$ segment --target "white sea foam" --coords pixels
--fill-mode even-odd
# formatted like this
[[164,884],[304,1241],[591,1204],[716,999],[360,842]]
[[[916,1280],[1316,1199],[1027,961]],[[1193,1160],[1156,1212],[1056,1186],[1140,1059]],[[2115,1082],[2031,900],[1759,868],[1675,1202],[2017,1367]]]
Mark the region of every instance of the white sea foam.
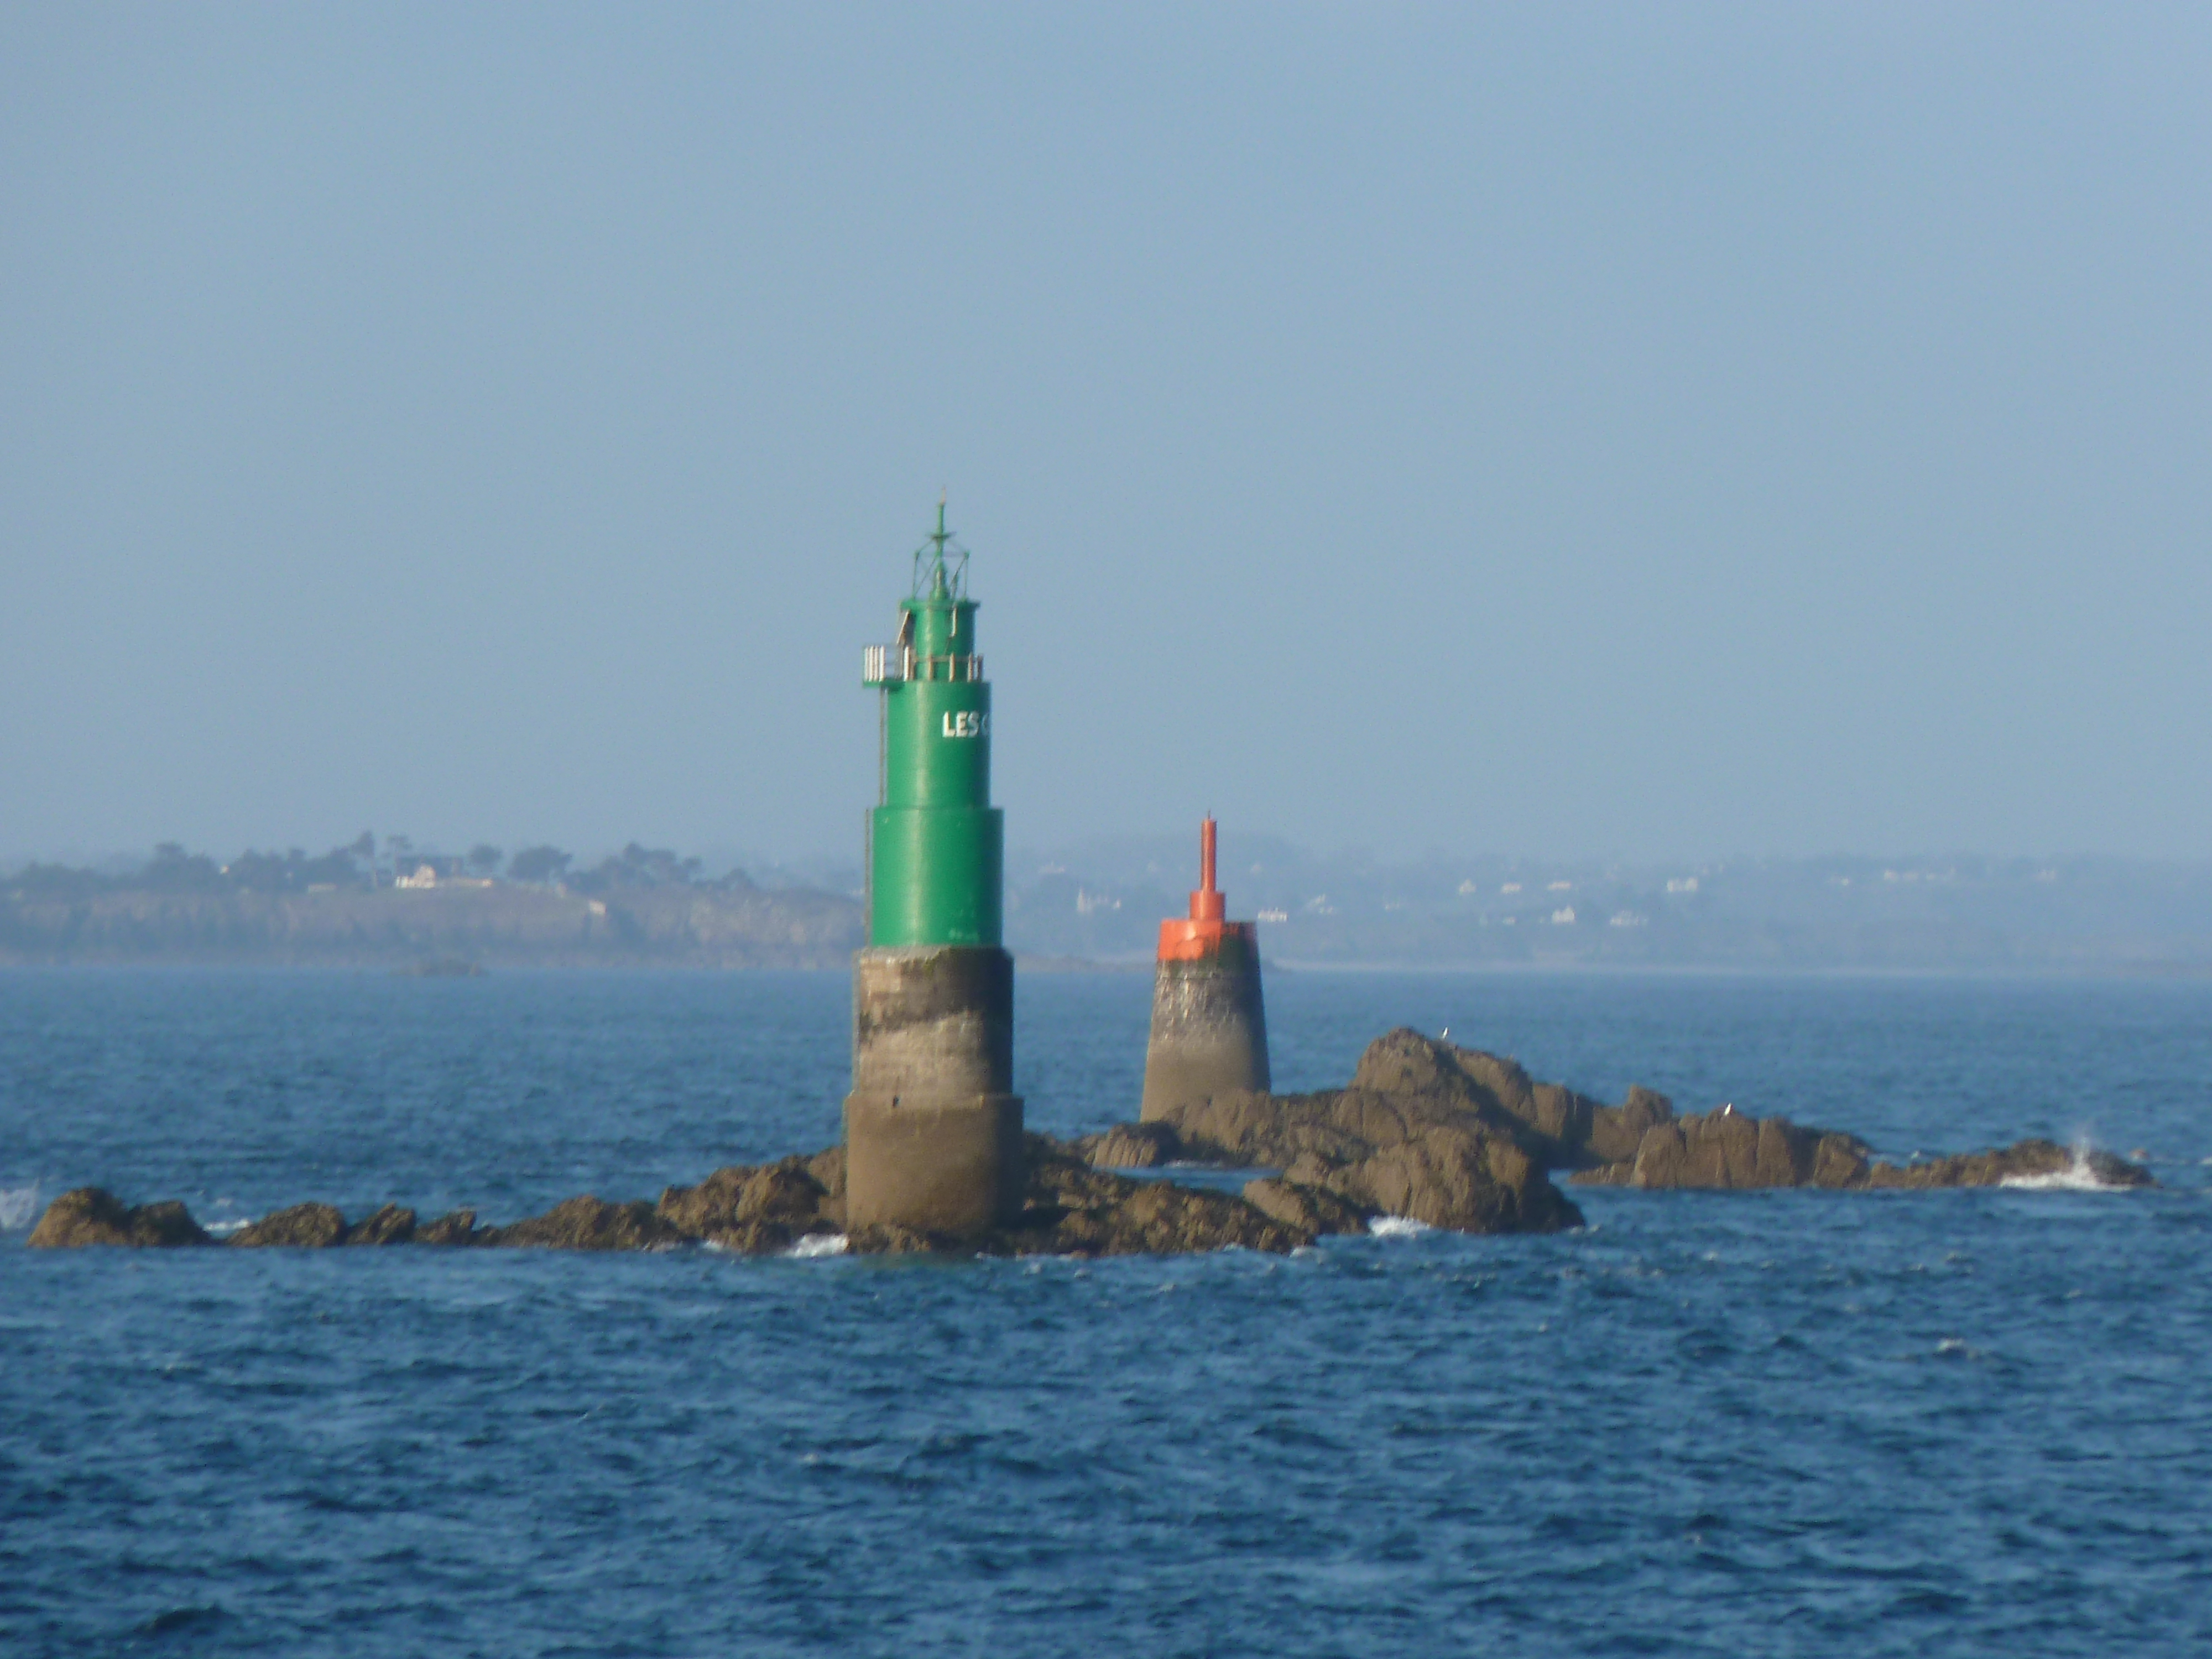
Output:
[[0,1189],[0,1231],[10,1231],[29,1227],[39,1212],[40,1185],[34,1182],[21,1188]]
[[211,1235],[218,1237],[227,1237],[241,1231],[252,1224],[252,1218],[235,1218],[204,1223],[204,1230]]
[[2007,1176],[1999,1183],[2004,1188],[2023,1189],[2090,1191],[2119,1191],[2127,1189],[2117,1183],[2106,1182],[2099,1177],[2089,1158],[2091,1148],[2086,1140],[2076,1139],[2071,1149],[2071,1158],[2068,1168],[2039,1175]]
[[797,1241],[787,1253],[789,1256],[798,1259],[809,1259],[840,1255],[847,1252],[848,1245],[848,1237],[841,1234],[817,1234],[805,1237]]
[[1402,1238],[1414,1237],[1432,1231],[1430,1224],[1408,1217],[1392,1215],[1383,1215],[1370,1218],[1368,1230],[1373,1237],[1386,1238]]

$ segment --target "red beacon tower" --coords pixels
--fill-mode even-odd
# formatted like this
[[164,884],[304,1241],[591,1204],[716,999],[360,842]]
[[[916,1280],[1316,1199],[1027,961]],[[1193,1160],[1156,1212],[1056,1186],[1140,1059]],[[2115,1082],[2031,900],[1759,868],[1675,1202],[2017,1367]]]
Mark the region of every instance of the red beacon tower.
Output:
[[1166,1117],[1180,1108],[1231,1091],[1268,1091],[1271,1084],[1255,922],[1225,920],[1225,896],[1217,888],[1217,824],[1210,815],[1201,823],[1200,886],[1190,894],[1188,915],[1162,921],[1158,953],[1155,994],[1140,1115],[1145,1121]]

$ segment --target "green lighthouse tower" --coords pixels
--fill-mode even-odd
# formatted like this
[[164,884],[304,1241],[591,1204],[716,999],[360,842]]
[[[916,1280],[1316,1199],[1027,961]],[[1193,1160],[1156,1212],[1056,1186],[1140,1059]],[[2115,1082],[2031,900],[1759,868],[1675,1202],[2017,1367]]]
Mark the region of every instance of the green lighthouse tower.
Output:
[[863,678],[882,689],[881,802],[870,817],[868,944],[874,946],[1000,945],[1004,814],[989,804],[990,690],[975,644],[976,602],[967,596],[968,553],[947,532],[942,501],[935,530],[915,555],[911,592],[899,602],[900,631],[894,645],[867,647]]
[[976,602],[967,594],[968,554],[947,532],[941,500],[935,529],[915,555],[909,593],[899,601],[897,639],[865,648],[863,682],[880,690],[879,803],[868,817],[868,944],[854,956],[853,1084],[845,1103],[848,1228],[885,1225],[957,1237],[1015,1219],[1023,1198],[1023,1102],[1012,1093],[1013,962],[1002,946],[1003,814],[990,804],[991,694],[975,641]]

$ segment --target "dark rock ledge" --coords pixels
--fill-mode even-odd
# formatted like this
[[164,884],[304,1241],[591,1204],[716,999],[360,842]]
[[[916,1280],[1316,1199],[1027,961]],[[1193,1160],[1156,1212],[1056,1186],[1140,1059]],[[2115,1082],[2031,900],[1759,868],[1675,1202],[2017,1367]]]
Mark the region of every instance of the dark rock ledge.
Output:
[[1607,1106],[1560,1086],[1534,1082],[1515,1061],[1399,1029],[1370,1044],[1346,1089],[1298,1096],[1226,1093],[1154,1122],[1121,1126],[1078,1144],[1095,1162],[1111,1167],[1163,1167],[1177,1162],[1279,1168],[1282,1176],[1247,1186],[1247,1199],[1298,1224],[1331,1231],[1323,1205],[1334,1200],[1366,1215],[1388,1212],[1465,1231],[1547,1231],[1582,1218],[1543,1174],[1571,1170],[1571,1183],[1719,1190],[1799,1187],[1840,1190],[1920,1189],[1996,1185],[2013,1179],[2062,1177],[2111,1188],[2155,1184],[2142,1167],[2100,1151],[2076,1152],[2045,1139],[1905,1165],[1876,1162],[1856,1137],[1729,1111],[1678,1118],[1666,1097],[1634,1086],[1620,1106]]
[[2031,1139],[2007,1147],[1901,1165],[1871,1160],[1867,1147],[1852,1136],[1802,1127],[1779,1116],[1759,1120],[1734,1112],[1681,1118],[1648,1131],[1634,1157],[1580,1171],[1570,1177],[1575,1184],[1730,1190],[1798,1187],[1839,1190],[1911,1190],[1996,1186],[2009,1181],[2064,1179],[2086,1188],[2134,1188],[2156,1184],[2147,1169],[2101,1150],[2067,1148],[2048,1139]]
[[[671,1187],[655,1201],[613,1202],[587,1194],[567,1200],[544,1213],[504,1226],[479,1226],[472,1211],[460,1210],[424,1224],[412,1211],[389,1206],[352,1224],[332,1206],[311,1202],[275,1212],[232,1235],[228,1246],[319,1248],[398,1244],[609,1250],[659,1249],[699,1245],[760,1255],[787,1251],[807,1237],[843,1235],[843,1156],[841,1147],[808,1158],[792,1157],[771,1165],[720,1169],[694,1187]],[[1029,1188],[1021,1223],[980,1238],[946,1239],[893,1229],[872,1229],[848,1237],[847,1249],[866,1255],[944,1250],[964,1254],[1096,1255],[1212,1250],[1233,1246],[1282,1253],[1312,1241],[1316,1230],[1288,1224],[1233,1194],[1128,1177],[1092,1167],[1061,1142],[1029,1136]],[[51,1205],[27,1242],[33,1247],[217,1245],[175,1201],[131,1208],[100,1188],[64,1193]]]
[[[945,1252],[1001,1255],[1167,1254],[1240,1247],[1285,1253],[1325,1234],[1363,1231],[1376,1216],[1395,1215],[1467,1233],[1551,1231],[1582,1224],[1582,1214],[1548,1174],[1572,1170],[1574,1182],[1655,1188],[1922,1188],[1994,1184],[2012,1177],[2074,1175],[2111,1187],[2151,1184],[2146,1170],[2105,1153],[2075,1154],[2046,1140],[1902,1167],[1874,1162],[1855,1138],[1732,1113],[1677,1118],[1666,1097],[1637,1087],[1616,1107],[1533,1079],[1514,1061],[1400,1030],[1369,1045],[1347,1088],[1304,1095],[1225,1093],[1153,1122],[1124,1125],[1071,1144],[1030,1134],[1027,1190],[1020,1223],[979,1238],[943,1238],[894,1229],[867,1229],[846,1238],[854,1254]],[[754,1255],[784,1253],[810,1237],[844,1236],[844,1152],[835,1147],[812,1156],[719,1170],[695,1186],[667,1188],[657,1201],[616,1202],[586,1194],[507,1226],[480,1226],[471,1209],[420,1223],[414,1211],[389,1205],[352,1224],[333,1206],[310,1202],[271,1213],[231,1236],[229,1246],[317,1248],[399,1244],[614,1250],[708,1247]],[[27,1241],[34,1247],[217,1245],[176,1201],[131,1207],[100,1188],[80,1188],[55,1199]],[[1121,1173],[1135,1168],[1169,1174],[1176,1164],[1278,1171],[1247,1183],[1239,1195]]]

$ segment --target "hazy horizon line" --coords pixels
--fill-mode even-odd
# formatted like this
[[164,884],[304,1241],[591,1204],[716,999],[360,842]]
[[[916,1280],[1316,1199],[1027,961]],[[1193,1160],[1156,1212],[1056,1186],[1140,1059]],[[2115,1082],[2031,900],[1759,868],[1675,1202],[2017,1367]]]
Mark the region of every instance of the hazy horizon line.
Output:
[[[2176,869],[2212,866],[2212,855],[2165,855],[2088,848],[2021,852],[1968,848],[1872,849],[1831,848],[1811,852],[1737,849],[1723,853],[1607,853],[1434,848],[1393,853],[1359,844],[1326,846],[1265,830],[1246,830],[1235,839],[1263,859],[1407,867],[1455,863],[1716,872],[1731,866],[1843,864],[1910,866],[2111,866]],[[552,846],[582,868],[619,857],[630,847],[697,859],[709,871],[826,872],[848,864],[857,872],[865,854],[859,839],[848,852],[775,852],[727,842],[692,844],[635,836],[617,842],[577,841],[572,844],[545,837],[416,837],[398,831],[374,836],[380,861],[393,838],[404,840],[411,856],[460,858],[477,847],[495,846],[504,859],[526,848]],[[118,876],[150,864],[164,845],[224,865],[252,855],[320,857],[355,847],[357,837],[321,847],[287,842],[249,842],[229,849],[166,838],[136,848],[70,847],[0,850],[0,876],[11,876],[33,866],[55,866]],[[1008,872],[1077,856],[1170,855],[1188,839],[1195,869],[1195,835],[1164,831],[1109,832],[1068,839],[1012,844],[1007,852]],[[1250,859],[1224,859],[1229,869],[1249,866]]]

